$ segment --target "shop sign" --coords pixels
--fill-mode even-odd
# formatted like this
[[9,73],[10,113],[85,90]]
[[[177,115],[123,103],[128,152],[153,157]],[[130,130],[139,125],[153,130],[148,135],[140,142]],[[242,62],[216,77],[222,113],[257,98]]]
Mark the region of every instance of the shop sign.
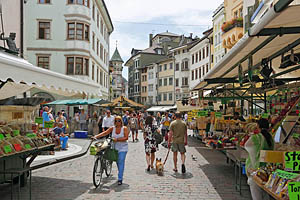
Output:
[[278,176],[284,179],[290,179],[288,180],[293,179],[299,176],[299,174],[295,173],[293,173],[277,169],[276,171],[275,171]]
[[35,123],[39,124],[43,124],[43,118],[41,117],[36,117],[35,119]]
[[220,112],[216,112],[215,115],[215,117],[220,118],[222,117],[222,113]]
[[288,189],[289,199],[292,200],[300,200],[300,182],[290,182],[288,185]]
[[300,151],[296,151],[292,152],[285,152],[285,170],[290,171],[300,171]]
[[50,121],[48,122],[44,122],[44,127],[47,128],[53,128],[54,126],[54,122]]

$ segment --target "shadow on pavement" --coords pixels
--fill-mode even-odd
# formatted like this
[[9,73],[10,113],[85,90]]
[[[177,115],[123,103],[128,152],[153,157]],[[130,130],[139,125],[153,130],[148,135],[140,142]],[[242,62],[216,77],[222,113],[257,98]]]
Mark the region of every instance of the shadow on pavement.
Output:
[[[235,189],[234,166],[226,163],[226,156],[221,151],[209,149],[196,138],[188,137],[188,146],[193,147],[199,152],[208,163],[198,164],[198,168],[202,170],[205,175],[206,175],[210,182],[223,200],[242,200],[251,199],[250,189],[243,189],[241,196]],[[198,160],[197,155],[192,155],[190,159],[196,162]],[[242,180],[242,185],[247,185],[245,175]]]
[[[32,200],[42,200],[46,199],[48,200],[69,199],[76,199],[90,189],[94,185],[91,183],[84,183],[80,181],[74,180],[69,180],[56,178],[44,177],[34,176],[32,179]],[[1,200],[10,200],[10,185],[0,185],[0,194]],[[27,184],[25,188],[21,188],[21,200],[29,199],[29,187]],[[16,199],[18,189],[16,184],[13,189],[14,195],[14,199]],[[59,187],[59,192],[57,191]],[[47,194],[47,196],[44,195]]]
[[191,179],[193,177],[192,173],[188,172],[184,173],[186,174],[178,173],[179,172],[172,174],[171,175],[171,176],[177,179]]
[[117,192],[122,192],[123,190],[127,190],[129,189],[129,185],[125,183],[121,184],[123,185],[118,185],[117,180],[116,182],[116,177],[113,177],[111,176],[107,178],[104,178],[103,183],[99,188],[96,188],[89,190],[90,195],[91,194],[108,194],[112,191]]

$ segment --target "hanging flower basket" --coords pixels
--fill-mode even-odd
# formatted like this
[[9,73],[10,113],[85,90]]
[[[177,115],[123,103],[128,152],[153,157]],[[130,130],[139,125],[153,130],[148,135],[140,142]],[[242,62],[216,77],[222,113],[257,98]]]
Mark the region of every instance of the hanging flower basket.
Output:
[[234,18],[231,20],[223,23],[223,26],[222,24],[221,28],[223,32],[224,33],[228,32],[230,30],[235,27],[243,27],[243,18],[241,17],[239,18]]

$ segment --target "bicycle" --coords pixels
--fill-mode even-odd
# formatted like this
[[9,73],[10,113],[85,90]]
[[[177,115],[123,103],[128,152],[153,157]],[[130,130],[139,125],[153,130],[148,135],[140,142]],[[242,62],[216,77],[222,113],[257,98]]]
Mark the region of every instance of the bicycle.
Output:
[[107,149],[111,147],[112,139],[110,138],[108,138],[104,140],[100,140],[99,142],[95,143],[96,148],[99,150],[96,154],[95,156],[96,158],[94,165],[93,172],[93,183],[96,188],[97,188],[100,186],[102,179],[103,172],[105,171],[106,176],[109,177],[111,173],[112,169],[112,165],[113,161],[106,160],[103,155]]

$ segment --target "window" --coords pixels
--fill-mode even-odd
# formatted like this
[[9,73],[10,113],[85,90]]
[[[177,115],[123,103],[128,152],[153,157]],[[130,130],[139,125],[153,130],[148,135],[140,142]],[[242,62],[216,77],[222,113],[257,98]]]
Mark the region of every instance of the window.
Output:
[[169,101],[172,101],[173,99],[173,94],[171,93],[169,93]]
[[169,85],[173,85],[173,77],[170,77],[169,80]]
[[153,102],[153,96],[149,96],[148,99],[149,103],[152,104]]
[[153,72],[149,72],[148,74],[149,78],[149,80],[154,78],[154,73]]
[[188,61],[183,61],[181,64],[181,70],[184,71],[188,70]]
[[68,4],[72,4],[85,5],[83,6],[89,7],[89,0],[68,0]]
[[97,67],[97,83],[99,83],[99,67]]
[[167,64],[164,64],[164,69],[166,72],[167,68]]
[[161,101],[162,100],[161,95],[162,94],[158,94],[158,101]]
[[201,58],[201,49],[199,52],[199,61],[203,60]]
[[208,73],[209,69],[209,67],[207,63],[206,65],[206,73]]
[[95,3],[93,3],[92,10],[92,17],[95,22]]
[[81,57],[67,57],[67,74],[70,75],[88,75],[89,61],[89,59]]
[[70,22],[69,24],[68,22],[68,32],[67,39],[74,40],[74,39],[79,40],[84,40],[89,41],[89,25],[81,23],[74,22]]
[[97,39],[97,55],[99,55],[99,39]]
[[198,53],[196,53],[196,57],[195,60],[196,58],[195,63],[199,62],[198,61]]
[[92,48],[95,52],[95,33],[93,31],[92,42]]
[[85,40],[88,41],[89,41],[89,25],[85,25],[84,34],[85,32],[84,37],[85,35]]
[[202,69],[202,75],[204,78],[205,72],[205,66],[203,64]]
[[188,78],[187,77],[183,77],[182,80],[182,86],[188,86]]
[[162,65],[159,65],[159,72],[163,71],[162,70]]
[[39,26],[39,37],[37,38],[42,39],[50,39],[50,22],[38,22]]
[[102,61],[103,59],[103,46],[100,42],[100,57]]
[[164,78],[164,86],[167,86],[167,83],[168,79],[166,78]]
[[138,68],[139,66],[139,60],[136,60],[135,63],[135,68]]
[[99,11],[97,11],[97,26],[99,29]]
[[194,80],[194,70],[192,70],[191,75],[191,80]]
[[[198,69],[195,69],[195,80],[199,79],[198,78]],[[192,76],[192,78],[193,78],[193,77]]]
[[104,71],[100,70],[100,84],[103,85],[103,72]]
[[149,90],[147,91],[152,92],[153,90],[153,84],[149,84]]
[[205,48],[203,48],[202,51],[202,57],[204,60],[205,56]]
[[178,87],[179,87],[179,78],[175,79],[175,86]]
[[175,71],[179,71],[179,63],[176,63],[175,70]]
[[50,4],[51,3],[50,0],[39,0],[39,3],[42,4]]
[[103,36],[104,32],[104,24],[102,18],[101,19],[101,25],[100,30],[101,28],[101,33]]
[[194,53],[192,56],[192,64],[194,64]]
[[209,54],[209,47],[207,45],[206,50],[206,55],[208,58]]
[[163,96],[164,97],[163,100],[166,101],[167,101],[167,93],[164,93]]
[[201,67],[197,70],[199,70],[199,77],[201,80],[202,75],[201,74]]
[[93,62],[92,67],[92,80],[94,80],[95,66]]
[[159,87],[162,86],[162,79],[159,79]]
[[170,69],[173,69],[173,63],[170,63]]
[[49,66],[50,56],[46,55],[41,55],[37,56],[37,66],[45,69],[49,69]]

